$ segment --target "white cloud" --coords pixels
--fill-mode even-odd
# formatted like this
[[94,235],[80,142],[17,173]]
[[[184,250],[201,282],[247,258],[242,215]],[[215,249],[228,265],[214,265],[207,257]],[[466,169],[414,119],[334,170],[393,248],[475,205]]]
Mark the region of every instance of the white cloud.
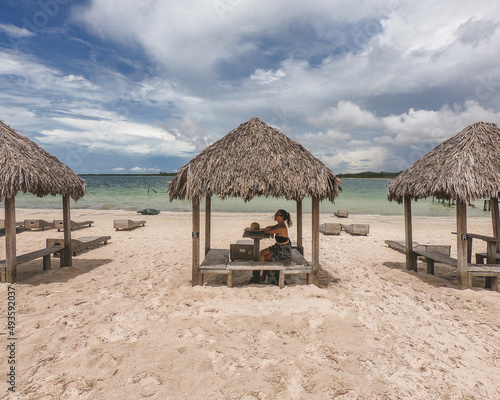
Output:
[[8,35],[12,37],[17,39],[20,38],[26,38],[30,37],[35,36],[35,34],[29,30],[25,28],[20,28],[14,25],[10,24],[0,24],[0,31],[4,32]]
[[331,167],[334,172],[338,173],[340,168],[342,172],[387,171],[396,171],[399,165],[399,161],[387,163],[387,161],[393,157],[390,153],[389,150],[381,146],[367,146],[361,149],[357,148],[339,152],[332,155],[324,155],[319,158],[326,164]]
[[[74,7],[74,18],[92,34],[100,37],[98,45],[86,36],[92,54],[80,54],[63,66],[56,64],[63,54],[47,55],[46,62],[28,54],[0,49],[0,84],[4,89],[0,94],[0,118],[29,128],[43,143],[83,148],[89,151],[108,151],[127,156],[131,154],[176,156],[199,151],[254,115],[296,138],[309,149],[339,166],[350,165],[360,168],[354,158],[370,159],[366,156],[373,148],[387,166],[399,155],[391,154],[396,146],[430,146],[444,140],[477,120],[499,122],[500,67],[494,55],[500,51],[500,3],[483,0],[475,2],[444,0],[440,2],[348,1],[311,2],[287,0],[281,2],[229,0],[177,2],[173,1],[96,0]],[[0,30],[15,29],[1,24]],[[335,150],[346,155],[338,159]]]
[[246,1],[219,0],[206,2],[201,0],[186,2],[171,1],[153,2],[139,2],[132,0],[95,0],[87,6],[75,9],[74,18],[84,24],[89,31],[124,44],[138,43],[155,59],[176,70],[186,69],[205,73],[218,60],[229,59],[240,52],[254,48],[253,37],[263,34],[274,35],[280,32],[284,22],[297,22],[308,18],[319,36],[328,36],[329,21],[346,23],[380,14],[390,4],[390,0],[373,5],[359,0],[355,1],[319,2],[309,3],[298,0],[271,2],[260,0],[250,2]]
[[263,84],[269,84],[282,78],[286,76],[282,69],[276,70],[278,71],[257,69],[250,77],[250,79],[257,81]]
[[115,167],[117,168],[113,168],[110,170],[117,172],[121,172],[125,171],[125,168],[121,167]]
[[437,111],[421,110],[417,110],[411,109],[406,113],[398,115],[392,115],[381,119],[387,136],[377,139],[381,143],[395,143],[401,145],[410,145],[427,142],[434,143],[439,143],[459,132],[466,127],[478,121],[493,122],[497,123],[500,122],[500,112],[495,112],[491,110],[487,110],[474,101],[470,100],[462,107],[457,106],[453,109],[446,105]]
[[135,173],[153,173],[160,172],[160,169],[158,168],[152,168],[138,167],[138,166],[130,169],[130,171],[134,172]]
[[308,121],[313,124],[319,126],[333,126],[342,129],[373,128],[381,126],[380,121],[371,111],[363,110],[356,104],[349,101],[340,101],[337,105],[337,107],[333,107],[323,113],[318,117],[312,117],[308,118]]
[[[43,130],[37,139],[41,144],[63,145],[73,147],[82,147],[90,151],[98,151],[117,152],[123,154],[154,155],[166,156],[181,156],[194,151],[194,145],[185,141],[179,140],[167,131],[161,128],[147,124],[142,124],[130,121],[117,114],[113,114],[109,111],[89,110],[72,110],[81,118],[72,117],[52,118],[53,121],[62,127],[58,129]],[[101,118],[95,118],[98,114]]]

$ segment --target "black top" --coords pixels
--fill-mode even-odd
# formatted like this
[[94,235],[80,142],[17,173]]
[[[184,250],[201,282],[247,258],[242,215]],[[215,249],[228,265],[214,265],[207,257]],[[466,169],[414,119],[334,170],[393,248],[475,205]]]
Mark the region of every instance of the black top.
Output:
[[277,243],[279,243],[283,244],[289,241],[289,237],[279,236],[281,235],[275,235],[275,239]]

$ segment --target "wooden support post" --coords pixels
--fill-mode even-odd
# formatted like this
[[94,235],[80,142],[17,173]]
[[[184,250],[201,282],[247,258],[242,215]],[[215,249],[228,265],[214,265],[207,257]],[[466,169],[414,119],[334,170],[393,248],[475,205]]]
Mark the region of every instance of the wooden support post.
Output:
[[205,256],[207,255],[211,247],[211,196],[207,194],[206,198],[205,217]]
[[200,284],[201,280],[199,276],[200,254],[200,201],[198,198],[194,198],[192,208],[193,206],[192,215],[192,287]]
[[303,225],[302,204],[302,199],[298,200],[297,201],[297,246],[298,250],[301,252],[302,256],[304,252],[303,249]]
[[17,283],[16,256],[16,229],[15,218],[16,220],[15,211],[15,197],[13,197],[4,199],[5,207],[5,241],[6,263],[6,282],[11,283]]
[[70,195],[63,195],[63,219],[64,241],[64,249],[61,254],[64,260],[64,266],[72,266],[72,254],[71,241],[71,228],[70,205]]
[[404,209],[405,231],[405,237],[406,259],[406,269],[409,270],[417,271],[416,255],[413,251],[412,226],[411,200],[410,196],[404,196]]
[[467,238],[466,234],[467,230],[467,206],[465,202],[457,200],[456,212],[457,228],[457,270],[459,282],[459,286],[462,288],[466,288],[468,284],[467,281],[467,270],[468,266],[467,253]]
[[498,198],[491,198],[490,200],[491,208],[492,224],[493,232],[493,236],[499,238],[500,236],[500,222],[499,207]]
[[319,198],[313,196],[312,201],[312,262],[313,276],[312,278],[314,283],[318,283],[319,275],[318,277],[319,261],[319,210],[320,212]]

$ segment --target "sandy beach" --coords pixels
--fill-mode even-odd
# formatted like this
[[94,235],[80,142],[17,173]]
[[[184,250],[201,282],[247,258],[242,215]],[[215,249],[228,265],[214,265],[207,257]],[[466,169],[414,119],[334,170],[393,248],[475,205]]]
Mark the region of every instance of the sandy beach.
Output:
[[[320,286],[306,285],[303,278],[287,279],[288,284],[281,291],[277,286],[249,284],[250,273],[236,274],[234,288],[226,288],[224,275],[210,277],[204,286],[191,287],[191,213],[162,213],[156,216],[143,216],[132,212],[72,210],[73,221],[94,220],[93,227],[73,231],[72,236],[111,235],[109,243],[73,257],[73,267],[59,269],[57,259],[52,262],[54,269],[43,272],[41,258],[19,266],[15,291],[16,313],[16,393],[9,393],[6,377],[8,369],[7,329],[0,329],[2,343],[0,397],[16,399],[260,399],[500,399],[500,293],[482,288],[459,290],[454,270],[437,264],[435,277],[425,272],[425,264],[419,261],[419,274],[405,270],[405,256],[385,246],[384,239],[404,239],[403,217],[351,215],[345,221],[324,213],[319,222],[369,223],[369,236],[320,236]],[[243,229],[255,221],[265,226],[272,223],[272,214],[214,213],[212,231],[212,248],[227,248],[241,238]],[[414,240],[423,244],[449,244],[456,253],[455,218],[414,217]],[[62,238],[64,233],[50,230],[41,232],[24,232],[16,237],[19,254],[45,247],[45,238]],[[17,209],[17,218],[61,219],[62,211]],[[146,226],[130,231],[114,231],[113,219],[146,219]],[[489,217],[468,219],[469,231],[492,235]],[[6,328],[8,284],[0,284],[0,324]],[[305,215],[304,235],[305,257],[311,259],[311,215]],[[5,257],[5,242],[0,244],[1,258]]]

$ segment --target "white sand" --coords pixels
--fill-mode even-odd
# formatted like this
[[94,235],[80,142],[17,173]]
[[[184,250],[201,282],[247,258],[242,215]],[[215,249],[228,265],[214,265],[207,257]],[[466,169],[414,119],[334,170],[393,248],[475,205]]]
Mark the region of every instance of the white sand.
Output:
[[[403,217],[351,216],[345,220],[322,214],[320,222],[370,223],[370,234],[366,237],[320,235],[321,284],[319,288],[293,279],[283,290],[271,285],[249,285],[250,272],[235,277],[235,288],[225,287],[225,276],[213,276],[204,287],[191,287],[191,214],[165,213],[155,216],[143,216],[129,212],[72,210],[73,221],[95,220],[94,227],[74,231],[72,236],[111,235],[111,242],[73,258],[73,267],[42,272],[41,259],[19,266],[16,288],[16,335],[16,393],[6,398],[28,399],[354,399],[500,399],[500,294],[477,286],[472,290],[458,290],[454,269],[436,266],[436,276],[425,274],[425,265],[419,261],[419,273],[405,271],[404,255],[386,247],[384,239],[404,239]],[[215,214],[213,220],[212,248],[226,248],[240,238],[244,228],[255,220],[264,226],[272,223],[271,215]],[[414,240],[426,244],[452,244],[452,253],[457,250],[454,218],[418,218],[414,219]],[[47,231],[18,234],[17,245],[19,254],[44,247],[46,237],[62,238],[62,232]],[[115,218],[146,219],[147,226],[130,231],[115,232],[112,225]],[[17,218],[61,219],[61,212],[56,210],[18,210]],[[490,220],[486,218],[469,219],[469,231],[491,235]],[[7,393],[8,352],[4,348],[0,363],[1,372],[0,397]],[[0,325],[7,327],[7,284],[0,284]],[[304,234],[306,258],[311,259],[311,223],[306,214]],[[7,343],[7,329],[0,329],[1,343]],[[473,251],[485,251],[479,245]],[[2,240],[1,259],[5,254]]]

